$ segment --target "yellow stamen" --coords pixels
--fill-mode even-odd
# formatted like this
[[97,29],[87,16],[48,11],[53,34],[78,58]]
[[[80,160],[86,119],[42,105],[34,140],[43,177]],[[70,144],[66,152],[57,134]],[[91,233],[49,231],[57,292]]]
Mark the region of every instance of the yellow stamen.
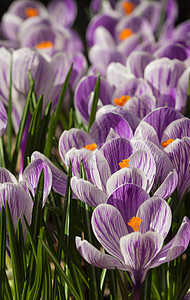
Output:
[[130,96],[126,95],[125,97],[124,95],[119,98],[116,98],[114,99],[114,103],[119,106],[123,106],[130,98]]
[[168,145],[174,141],[174,139],[169,139],[161,143],[162,147],[164,147],[164,148],[168,146]]
[[29,7],[27,9],[26,7],[25,13],[28,18],[35,17],[39,15],[39,13],[38,9]]
[[133,31],[130,29],[128,28],[126,28],[122,30],[119,35],[120,40],[124,40],[128,38],[133,35]]
[[44,41],[34,46],[38,49],[51,48],[53,47],[53,43],[50,41]]
[[128,169],[129,165],[129,161],[131,160],[127,159],[123,159],[125,160],[121,160],[123,161],[119,163],[119,165],[121,169],[125,167],[127,167]]
[[135,5],[130,2],[126,1],[125,0],[122,4],[123,9],[126,15],[127,13],[127,15],[130,14],[131,14],[135,7]]
[[84,147],[82,147],[88,150],[93,151],[97,148],[97,145],[94,143],[93,143],[89,145],[87,145]]
[[139,217],[133,217],[129,220],[128,224],[135,232],[139,230],[140,223],[142,222],[141,218]]

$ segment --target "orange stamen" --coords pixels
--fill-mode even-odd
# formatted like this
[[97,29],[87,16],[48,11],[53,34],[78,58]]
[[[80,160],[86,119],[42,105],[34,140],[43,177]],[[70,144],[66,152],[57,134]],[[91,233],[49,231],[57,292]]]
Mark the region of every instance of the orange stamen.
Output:
[[94,143],[93,143],[89,145],[87,145],[84,147],[82,147],[88,150],[93,151],[97,148],[97,145]]
[[125,97],[124,95],[119,98],[116,98],[114,99],[114,103],[119,106],[123,106],[130,98],[130,96],[126,95]]
[[124,40],[128,38],[133,35],[133,31],[130,29],[128,28],[126,28],[122,30],[119,35],[120,40]]
[[121,160],[123,161],[119,163],[119,165],[121,169],[125,167],[127,167],[128,169],[129,165],[129,161],[131,160],[127,159],[123,159],[125,160]]
[[38,9],[29,7],[30,8],[26,8],[25,13],[28,18],[35,17],[39,15],[39,13]]
[[50,41],[44,41],[34,46],[38,49],[51,48],[53,47],[53,43]]
[[164,147],[164,148],[168,146],[168,145],[174,141],[174,139],[169,139],[161,143],[162,147]]
[[135,5],[130,2],[126,1],[125,0],[122,4],[123,9],[126,15],[131,14],[135,7]]
[[133,217],[129,220],[128,224],[135,232],[140,230],[139,229],[140,224],[142,221],[140,217]]

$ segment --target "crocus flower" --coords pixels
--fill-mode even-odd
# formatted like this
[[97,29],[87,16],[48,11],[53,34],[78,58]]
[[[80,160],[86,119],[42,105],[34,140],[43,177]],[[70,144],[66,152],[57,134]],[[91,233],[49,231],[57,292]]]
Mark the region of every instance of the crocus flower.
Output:
[[76,236],[76,247],[84,259],[91,264],[101,268],[114,269],[116,268],[125,271],[129,273],[133,284],[134,292],[134,299],[138,299],[137,297],[140,293],[140,289],[149,269],[170,261],[182,254],[186,249],[189,243],[190,237],[190,220],[185,216],[177,233],[172,240],[163,246],[164,241],[170,229],[172,216],[171,210],[168,204],[161,198],[153,197],[143,202],[137,209],[135,201],[129,210],[128,205],[125,200],[116,201],[105,204],[101,204],[94,209],[91,222],[93,231],[96,237],[107,253],[101,252],[87,241]]
[[24,21],[25,20],[29,18],[33,18],[39,16],[47,16],[48,14],[47,10],[43,4],[37,1],[27,0],[17,0],[12,3],[9,8],[7,12],[3,15],[2,19],[2,23],[1,25],[3,33],[6,39],[14,41],[18,41],[18,33],[20,26]]

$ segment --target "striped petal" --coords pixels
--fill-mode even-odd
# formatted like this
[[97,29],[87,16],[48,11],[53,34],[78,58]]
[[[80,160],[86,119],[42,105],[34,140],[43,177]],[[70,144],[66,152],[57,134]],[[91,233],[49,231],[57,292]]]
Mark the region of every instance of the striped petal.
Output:
[[123,219],[119,211],[114,207],[110,205],[106,204],[100,204],[95,209],[92,216],[91,222],[93,231],[96,237],[100,243],[105,249],[108,253],[112,255],[118,259],[122,262],[124,262],[123,257],[121,253],[119,244],[120,240],[121,237],[128,234],[128,231],[125,224]]
[[8,170],[2,167],[0,167],[0,184],[2,184],[6,182],[11,182],[15,184],[18,184],[18,182],[15,176]]
[[158,233],[165,238],[167,235],[171,226],[172,215],[171,210],[167,202],[160,198],[154,197],[152,197],[143,203],[139,208],[137,212],[137,216],[141,218],[142,221],[139,228],[139,231],[144,234],[148,231],[154,231]]
[[154,196],[157,196],[161,198],[166,199],[170,197],[176,188],[178,183],[178,175],[175,169],[173,171],[169,173],[160,186],[156,191],[154,194]]
[[132,147],[130,143],[127,139],[121,138],[117,138],[110,140],[103,145],[100,151],[103,154],[107,161],[110,168],[110,170],[112,174],[120,169],[119,163],[124,159],[128,158],[132,153]]
[[149,195],[140,187],[133,184],[125,184],[121,186],[120,186],[115,190],[114,190],[107,201],[107,204],[109,204],[117,208],[120,212],[122,216],[127,228],[129,232],[132,232],[132,228],[128,225],[129,220],[133,217],[136,216],[137,211],[141,204],[148,199],[149,199]]
[[120,269],[124,268],[122,264],[115,258],[110,255],[101,252],[92,245],[87,241],[85,240],[81,240],[81,238],[80,237],[76,237],[76,247],[79,252],[84,259],[90,264],[100,268],[113,269],[117,268]]
[[102,203],[106,203],[108,197],[107,196],[107,195],[94,185],[87,181],[83,179],[78,179],[76,176],[71,178],[71,187],[75,195],[83,202],[89,205],[90,206],[95,207]]

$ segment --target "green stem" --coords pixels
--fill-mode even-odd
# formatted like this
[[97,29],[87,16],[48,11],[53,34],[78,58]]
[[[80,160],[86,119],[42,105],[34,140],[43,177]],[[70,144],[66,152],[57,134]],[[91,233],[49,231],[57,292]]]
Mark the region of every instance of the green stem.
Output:
[[138,286],[134,286],[133,291],[133,300],[140,300],[141,296],[140,298],[141,294],[141,287],[139,284]]

